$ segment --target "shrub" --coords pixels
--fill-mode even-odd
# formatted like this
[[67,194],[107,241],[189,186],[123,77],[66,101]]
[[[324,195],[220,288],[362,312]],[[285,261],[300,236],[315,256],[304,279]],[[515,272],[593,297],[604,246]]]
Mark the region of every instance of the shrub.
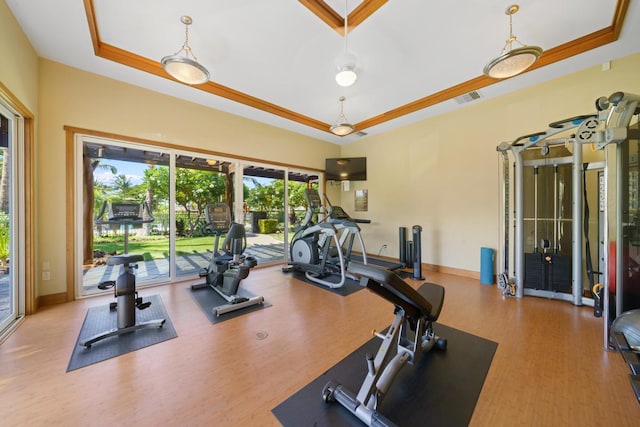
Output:
[[10,246],[9,248],[10,240],[10,233],[8,216],[4,213],[0,213],[0,262],[3,262],[10,257]]
[[276,219],[259,219],[258,222],[259,229],[261,234],[271,234],[276,232],[278,227],[278,220]]

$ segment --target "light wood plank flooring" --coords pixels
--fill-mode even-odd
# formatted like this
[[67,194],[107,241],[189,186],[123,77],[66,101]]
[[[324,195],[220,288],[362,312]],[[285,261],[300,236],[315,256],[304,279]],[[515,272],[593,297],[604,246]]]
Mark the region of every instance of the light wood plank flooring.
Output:
[[[186,290],[187,284],[182,283],[140,290],[142,295],[160,294],[178,334],[178,338],[68,373],[64,372],[88,307],[109,303],[114,298],[105,296],[45,307],[30,317],[0,346],[0,426],[33,426],[46,425],[81,426],[126,425],[149,426],[279,426],[270,410],[371,338],[371,328],[382,329],[392,321],[392,308],[387,302],[365,290],[344,298],[302,283],[281,272],[279,266],[254,269],[243,284],[250,291],[263,295],[274,306],[215,325],[210,324]],[[505,298],[495,286],[481,285],[477,280],[426,271],[427,280],[444,285],[447,293],[439,322],[500,343],[471,421],[472,426],[640,426],[640,406],[633,396],[627,378],[628,370],[619,354],[603,350],[601,320],[593,318],[591,308],[574,306],[565,302],[527,297],[523,299]],[[265,331],[269,336],[261,341],[257,336]],[[469,364],[475,363],[470,352]]]

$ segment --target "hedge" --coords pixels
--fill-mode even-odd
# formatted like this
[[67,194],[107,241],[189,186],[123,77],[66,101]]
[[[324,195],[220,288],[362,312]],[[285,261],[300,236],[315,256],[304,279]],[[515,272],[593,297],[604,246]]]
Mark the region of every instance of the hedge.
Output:
[[258,220],[258,224],[259,228],[261,234],[271,234],[276,232],[278,228],[278,220],[269,218],[267,219],[262,219]]

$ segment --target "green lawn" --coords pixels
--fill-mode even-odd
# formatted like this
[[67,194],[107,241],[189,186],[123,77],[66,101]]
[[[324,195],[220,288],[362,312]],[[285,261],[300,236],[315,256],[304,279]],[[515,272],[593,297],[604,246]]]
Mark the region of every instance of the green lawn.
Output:
[[[136,254],[143,254],[145,262],[155,259],[169,258],[169,238],[162,236],[151,236],[153,237],[140,238],[132,237],[129,241],[129,253]],[[203,237],[182,238],[178,238],[176,242],[176,248],[177,256],[198,253],[205,253],[213,250],[215,236],[201,236]],[[117,238],[98,238],[94,243],[94,250],[100,250],[110,254],[115,252],[120,255],[124,250],[124,245],[122,237]],[[282,242],[284,241],[284,233],[274,233],[269,235]],[[290,238],[293,236],[293,231],[291,231]],[[220,245],[224,239],[222,235]],[[251,247],[251,242],[247,244]]]
[[[145,262],[154,259],[169,258],[169,237],[158,239],[137,241],[133,239],[129,241],[129,253],[138,254],[143,254]],[[202,236],[204,237],[182,238],[176,239],[176,251],[178,256],[196,253],[203,253],[213,250],[214,240],[214,236]],[[116,252],[120,255],[124,250],[123,239],[113,241],[94,243],[94,249],[110,253]]]

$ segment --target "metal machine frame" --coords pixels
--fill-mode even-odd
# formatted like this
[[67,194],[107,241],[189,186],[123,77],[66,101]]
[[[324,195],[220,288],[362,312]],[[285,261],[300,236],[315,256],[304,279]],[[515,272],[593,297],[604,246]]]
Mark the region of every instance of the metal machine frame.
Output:
[[[550,124],[546,131],[522,136],[511,142],[503,142],[497,148],[504,160],[508,158],[507,153],[512,153],[515,166],[514,172],[515,190],[514,200],[515,204],[514,258],[515,264],[514,277],[508,278],[508,262],[505,260],[505,275],[501,280],[502,284],[511,283],[515,285],[514,296],[522,298],[525,294],[524,281],[524,257],[523,176],[524,164],[522,153],[527,149],[535,146],[543,149],[552,145],[563,144],[570,144],[574,146],[572,161],[573,189],[572,193],[573,219],[572,294],[569,299],[574,305],[581,305],[586,301],[582,294],[583,225],[582,214],[583,205],[582,198],[583,187],[581,178],[583,159],[582,144],[590,144],[594,150],[602,150],[610,144],[619,144],[628,140],[628,128],[634,115],[640,114],[640,96],[622,92],[616,92],[608,97],[602,97],[596,100],[596,114],[575,117]],[[616,254],[615,277],[622,277],[624,273],[621,260],[624,256],[622,245],[616,245]],[[610,161],[621,161],[619,148],[616,153],[616,159],[605,158],[605,204],[609,202],[607,170]],[[622,200],[616,200],[616,218],[610,218],[605,212],[605,223],[613,221],[617,224],[622,224]],[[609,346],[609,321],[608,310],[604,310],[604,334],[605,346]],[[615,180],[615,189],[618,194],[623,182],[621,169],[617,168]],[[616,290],[616,307],[619,312],[622,292],[619,286]],[[552,137],[570,130],[574,133],[569,137],[556,139]],[[617,226],[615,241],[622,241],[622,227]],[[505,259],[508,260],[508,234],[505,229]],[[603,307],[608,307],[608,292],[604,292]],[[604,233],[605,243],[611,240],[607,226]],[[604,265],[609,265],[609,253],[605,251]],[[605,288],[609,288],[609,276],[604,274]],[[505,184],[505,192],[509,191],[509,180]],[[507,207],[504,215],[508,214]],[[508,226],[507,220],[504,227]]]

